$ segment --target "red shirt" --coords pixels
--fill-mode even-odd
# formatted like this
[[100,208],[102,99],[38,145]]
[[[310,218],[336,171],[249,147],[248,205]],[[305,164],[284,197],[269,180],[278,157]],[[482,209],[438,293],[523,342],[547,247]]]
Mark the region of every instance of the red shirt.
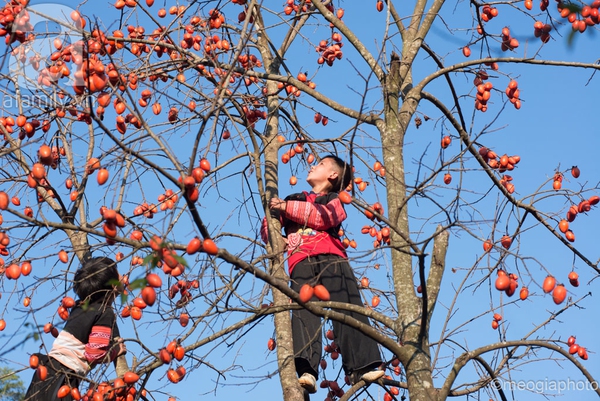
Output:
[[288,241],[288,269],[290,274],[297,263],[308,257],[323,254],[335,254],[347,260],[347,255],[338,234],[341,224],[347,217],[343,206],[336,193],[319,194],[303,192],[302,194],[291,195],[286,198],[286,210],[281,215]]

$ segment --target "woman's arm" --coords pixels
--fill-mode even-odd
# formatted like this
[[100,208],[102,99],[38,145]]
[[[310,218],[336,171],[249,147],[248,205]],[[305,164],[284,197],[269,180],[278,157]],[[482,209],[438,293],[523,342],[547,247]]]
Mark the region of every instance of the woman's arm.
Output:
[[126,354],[126,348],[121,339],[119,331],[116,322],[116,318],[112,309],[108,308],[97,317],[88,337],[84,352],[85,357],[90,364],[113,361],[119,356]]
[[99,363],[103,361],[109,351],[112,332],[111,327],[101,326],[93,326],[89,335],[88,341],[86,345],[84,354],[88,362],[92,364]]
[[324,205],[301,201],[290,200],[285,202],[285,209],[283,213],[287,219],[319,231],[324,231],[338,226],[346,219],[347,215],[341,202],[337,196]]

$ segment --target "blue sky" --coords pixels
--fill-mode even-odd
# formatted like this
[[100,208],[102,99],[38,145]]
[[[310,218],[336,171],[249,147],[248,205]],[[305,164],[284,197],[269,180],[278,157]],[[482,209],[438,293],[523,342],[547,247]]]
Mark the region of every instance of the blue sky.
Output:
[[[496,221],[495,239],[517,227],[508,207],[496,215],[496,206],[501,200],[472,160],[466,160],[462,174],[453,166],[453,183],[444,187],[439,176],[434,184],[440,201],[454,195],[461,176],[464,200],[477,201],[477,212],[472,219],[485,222],[465,226],[472,234],[453,228],[442,294],[432,323],[431,338],[432,343],[451,332],[454,343],[440,348],[436,383],[440,385],[452,359],[462,353],[462,347],[474,348],[495,341],[519,339],[559,309],[539,288],[548,271],[565,283],[568,272],[574,269],[580,274],[580,288],[567,287],[573,300],[593,292],[595,273],[529,217],[517,242],[510,248],[530,257],[526,259],[505,258],[505,268],[519,273],[521,286],[527,284],[532,294],[529,301],[516,302],[488,289],[487,271],[499,261],[500,249],[483,256],[481,241],[490,237]],[[460,98],[471,136],[488,127],[479,142],[501,154],[519,154],[522,160],[512,174],[518,200],[533,202],[529,194],[539,191],[534,204],[550,218],[564,215],[569,203],[566,197],[554,197],[550,179],[556,170],[565,172],[574,164],[583,172],[578,180],[565,174],[565,189],[597,188],[585,194],[599,194],[596,162],[599,139],[595,122],[598,84],[592,70],[504,63],[490,80],[502,92],[511,78],[518,79],[523,105],[520,111],[508,105],[499,118],[493,120],[503,104],[500,93],[494,92],[488,113],[477,113],[471,122],[473,98]],[[181,384],[165,387],[164,367],[153,373],[150,387],[160,401],[168,395],[223,400],[246,395],[255,398],[281,398],[274,353],[267,351],[266,342],[273,334],[272,318],[267,317],[242,336],[227,338],[227,346],[203,346],[193,354],[198,360],[186,360],[186,367],[199,365]],[[309,77],[316,73],[317,89],[348,106],[359,108],[365,86],[370,88],[366,103],[380,110],[381,90],[372,79],[366,84],[358,71],[365,67],[348,44],[343,48],[345,56],[331,67],[316,65],[317,54],[310,44],[301,41],[285,58],[292,74],[307,70]],[[460,146],[455,134],[432,105],[423,102],[418,111],[432,118],[419,128],[410,127],[405,148],[408,180],[413,182],[457,153]],[[233,172],[221,185],[205,185],[200,208],[211,231],[241,231],[254,237],[259,216],[252,207],[234,207],[245,195],[238,190],[245,181],[238,172],[244,163],[222,173]],[[576,334],[578,342],[589,349],[590,357],[584,364],[591,372],[600,375],[595,339],[598,323],[593,318],[598,310],[591,295],[558,317],[558,321],[537,332],[534,338],[563,338]],[[386,291],[390,289],[390,260],[384,252],[371,253],[371,238],[360,233],[360,227],[369,222],[351,207],[346,232],[358,242],[358,250],[350,252],[358,278],[368,275],[373,287]],[[533,380],[552,396],[552,383],[584,380],[568,363],[545,360],[555,355],[540,350],[540,362],[516,361],[518,374],[502,380]],[[594,31],[578,35],[570,46],[566,42],[571,27],[564,26],[538,54],[547,59],[594,62]],[[124,338],[139,337],[154,351],[185,331],[176,324],[164,325],[154,309],[134,328],[131,319],[120,322]],[[345,2],[345,23],[355,30],[372,52],[381,44],[384,14],[375,13],[374,4],[356,9]],[[426,40],[446,65],[464,61],[461,48],[472,40],[471,32],[462,30],[449,32],[439,23]],[[313,102],[304,93],[297,101],[308,104],[331,119],[326,128],[312,121],[314,111],[297,108],[305,129],[316,139],[326,139],[351,129],[354,122]],[[577,246],[593,261],[598,260],[596,227],[599,211],[594,209],[573,223]],[[514,54],[501,54],[494,43],[492,56],[534,55],[541,44],[533,36],[532,19],[511,16],[511,31],[522,43]],[[444,217],[426,218],[437,211],[424,199],[411,205],[411,229],[422,238],[432,233],[432,223]],[[281,166],[280,191],[284,194],[306,188],[304,166],[292,163]],[[442,12],[448,26],[470,26],[468,4],[447,4]],[[375,130],[361,125],[356,134],[356,143],[380,155]],[[40,343],[31,341],[5,355],[7,365],[18,366],[27,362],[23,355],[35,351]],[[105,22],[115,20],[115,10],[109,7],[94,7],[90,2],[81,9]],[[418,59],[413,78],[418,81],[437,68],[423,53]],[[218,156],[211,151],[211,160],[225,160],[243,147],[234,140],[220,145]],[[474,92],[471,75],[459,73],[451,75],[461,95]],[[12,283],[4,285],[5,319],[13,310],[23,311],[19,300],[8,296]],[[448,103],[449,93],[442,78],[429,84],[427,90]],[[377,179],[366,168],[375,160],[356,161],[357,174],[372,183]],[[490,328],[492,312],[502,313],[506,337]],[[367,202],[386,199],[383,190],[372,185],[363,195]],[[198,336],[201,338],[232,321],[215,318]],[[176,140],[183,130],[175,133],[169,145],[184,155],[190,145]],[[57,279],[46,294],[59,299],[65,286]],[[499,32],[507,21],[499,17],[485,25],[490,32]],[[453,144],[441,154],[438,147],[442,135],[453,135]],[[478,373],[469,366],[458,382],[472,382]],[[514,392],[514,399],[543,399],[534,392]],[[329,360],[328,380],[339,373],[340,362]],[[197,362],[204,358],[218,370],[236,366],[220,378],[211,367]],[[53,314],[53,303],[36,316],[38,324]],[[239,291],[255,291],[263,285],[245,280]],[[224,238],[219,245],[235,251],[240,242]],[[312,38],[328,37],[327,29],[309,30]],[[579,391],[568,394],[582,400],[593,399],[590,393]],[[62,267],[44,261],[48,274],[56,274]],[[294,189],[287,184],[290,173],[298,175],[299,183]],[[94,209],[108,200],[99,194],[90,207]],[[31,276],[17,284],[31,289],[35,284]],[[378,310],[394,315],[385,298]],[[146,197],[153,198],[163,190],[149,187]],[[197,306],[188,307],[199,314],[205,306],[199,297]],[[381,390],[369,390],[374,399],[382,399]],[[466,286],[461,287],[464,276],[474,266]],[[227,12],[227,18],[235,18],[239,6]],[[393,40],[386,47],[387,56],[398,43]],[[127,343],[135,355],[140,349],[134,342]],[[139,201],[137,192],[129,195],[132,204]],[[211,213],[213,203],[226,213]],[[314,399],[327,397],[321,389]],[[364,290],[366,302],[374,293]],[[471,59],[480,53],[476,44]],[[30,371],[21,374],[27,383]],[[176,312],[161,310],[166,317]],[[420,159],[426,166],[418,170]]]

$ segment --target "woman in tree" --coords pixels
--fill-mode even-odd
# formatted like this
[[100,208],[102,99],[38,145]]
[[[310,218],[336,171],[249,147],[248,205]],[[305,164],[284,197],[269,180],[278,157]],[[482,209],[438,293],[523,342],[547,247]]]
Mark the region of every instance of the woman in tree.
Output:
[[[25,401],[50,401],[59,400],[57,393],[62,386],[66,384],[75,389],[92,367],[99,363],[112,361],[126,353],[126,348],[119,337],[119,332],[116,322],[116,316],[111,306],[115,298],[122,290],[115,261],[106,257],[96,257],[85,261],[75,274],[73,288],[79,299],[70,314],[63,329],[55,340],[48,355],[36,354],[40,365],[35,373],[25,396]],[[70,394],[60,400],[65,401],[73,400]]]
[[[338,235],[341,224],[346,218],[345,210],[337,194],[349,185],[351,178],[351,167],[337,156],[329,155],[322,158],[320,162],[310,170],[306,180],[311,187],[311,191],[290,195],[284,199],[274,198],[270,200],[270,210],[279,214],[286,236],[288,259],[288,268],[291,279],[291,288],[298,292],[303,285],[321,283],[329,290],[332,301],[343,302],[363,306],[355,275],[348,261],[346,253]],[[379,369],[382,363],[382,359],[377,342],[360,331],[344,324],[334,321],[334,335],[341,352],[343,369],[353,384],[361,380],[368,382],[376,381],[384,375],[384,371]],[[322,348],[321,332],[321,319],[305,309],[292,310],[292,325],[296,368],[301,386],[309,393],[315,393]],[[366,316],[352,312],[343,312],[365,324],[370,324]],[[266,233],[263,226],[262,234]]]

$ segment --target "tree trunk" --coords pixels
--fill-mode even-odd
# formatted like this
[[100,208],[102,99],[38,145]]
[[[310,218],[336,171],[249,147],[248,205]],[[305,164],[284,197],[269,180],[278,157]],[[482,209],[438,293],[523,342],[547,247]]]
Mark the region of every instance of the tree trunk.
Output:
[[[268,204],[270,199],[278,195],[278,164],[279,158],[278,154],[280,145],[276,138],[278,134],[279,110],[280,104],[277,96],[268,96],[267,100],[268,116],[264,138],[266,142],[264,151],[265,165],[264,183],[265,187],[264,195],[265,209],[269,227],[269,252],[273,255],[270,262],[271,274],[282,281],[290,281],[285,269],[284,244],[281,235],[281,228],[279,220],[270,215]],[[304,401],[304,391],[300,386],[298,382],[295,368],[292,335],[291,316],[289,312],[282,312],[274,315],[274,323],[276,335],[277,351],[277,356],[281,386],[283,390],[283,401]],[[279,74],[280,61],[270,53],[268,46],[264,44],[261,48],[265,70],[270,73]],[[276,289],[272,288],[274,305],[289,305],[289,298]],[[277,93],[277,83],[270,81],[266,84],[268,93]]]
[[418,103],[416,99],[406,100],[400,108],[400,91],[406,84],[400,78],[400,59],[397,54],[392,54],[389,75],[386,76],[384,106],[385,127],[380,127],[382,141],[383,157],[386,173],[388,213],[392,231],[391,235],[393,278],[399,314],[396,332],[403,347],[398,357],[406,371],[409,396],[410,401],[431,400],[436,399],[431,370],[431,363],[427,330],[421,330],[423,309],[421,299],[416,296],[411,253],[416,251],[410,242],[409,231],[404,162],[403,157],[403,146],[407,128]]

